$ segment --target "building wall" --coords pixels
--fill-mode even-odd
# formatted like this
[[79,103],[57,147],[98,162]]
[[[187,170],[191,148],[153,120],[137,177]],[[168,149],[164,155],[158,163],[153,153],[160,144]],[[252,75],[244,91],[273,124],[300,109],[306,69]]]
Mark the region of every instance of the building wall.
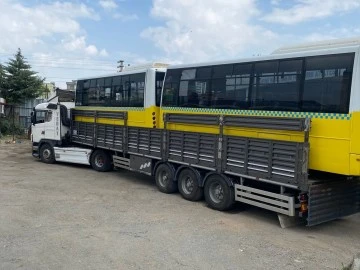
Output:
[[55,83],[53,82],[47,82],[49,83],[44,83],[44,87],[48,87],[47,88],[49,92],[43,94],[40,98],[47,99],[48,99],[56,95],[55,88],[56,90]]
[[33,108],[37,105],[41,103],[46,102],[46,98],[39,98],[28,100],[26,100],[24,104],[20,105],[15,108],[15,116],[18,120],[19,125],[26,131],[31,125],[31,113]]
[[2,98],[0,98],[0,118],[3,114],[4,116],[5,111],[4,110],[5,104],[5,100]]
[[77,82],[78,81],[74,80],[71,82],[66,82],[67,86],[67,89],[65,90],[74,91],[76,90],[76,86]]

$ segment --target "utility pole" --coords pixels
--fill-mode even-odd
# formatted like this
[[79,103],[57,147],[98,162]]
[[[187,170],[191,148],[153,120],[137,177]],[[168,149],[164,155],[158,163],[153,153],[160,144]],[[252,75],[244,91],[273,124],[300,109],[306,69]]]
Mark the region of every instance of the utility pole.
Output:
[[119,69],[118,72],[122,72],[124,68],[124,60],[120,60],[116,63],[120,64],[116,67]]

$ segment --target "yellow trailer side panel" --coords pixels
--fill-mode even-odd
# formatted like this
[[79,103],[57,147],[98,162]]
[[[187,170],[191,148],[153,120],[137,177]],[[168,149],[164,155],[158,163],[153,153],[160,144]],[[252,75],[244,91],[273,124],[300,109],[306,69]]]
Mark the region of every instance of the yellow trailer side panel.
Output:
[[[352,114],[311,113],[299,112],[272,112],[268,111],[232,110],[206,109],[178,108],[161,108],[161,114],[166,113],[208,114],[238,115],[251,116],[284,117],[306,117],[311,118],[311,129],[309,135],[310,150],[309,157],[309,168],[315,170],[346,175],[360,175],[359,165],[356,163],[355,159],[350,162],[350,154],[355,151],[360,155],[360,146],[359,139],[355,143],[350,139],[355,137],[360,138],[360,131],[353,127],[354,125],[360,127],[360,114],[356,114],[355,120]],[[297,132],[248,128],[224,128],[224,134],[235,136],[242,136],[254,138],[300,142],[304,140],[303,135]],[[174,124],[169,123],[167,127],[174,130],[181,130],[193,132],[218,133],[218,128],[198,125]],[[351,145],[353,145],[353,151],[351,151]],[[358,124],[353,122],[358,120]],[[163,123],[159,126],[163,127]]]

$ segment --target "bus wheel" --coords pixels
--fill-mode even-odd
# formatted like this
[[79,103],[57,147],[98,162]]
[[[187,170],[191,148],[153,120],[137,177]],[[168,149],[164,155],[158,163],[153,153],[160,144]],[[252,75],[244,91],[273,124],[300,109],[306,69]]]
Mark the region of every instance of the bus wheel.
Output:
[[217,210],[222,211],[230,209],[233,205],[235,200],[234,188],[229,186],[227,182],[219,175],[211,175],[206,181],[204,191],[205,200],[210,208]]
[[42,162],[50,164],[54,163],[55,161],[54,151],[52,146],[50,144],[46,143],[40,147],[39,155]]
[[174,172],[171,167],[167,164],[164,163],[159,165],[156,169],[155,176],[156,184],[159,190],[164,193],[173,193],[177,190],[177,186],[175,181],[174,180]]
[[91,156],[90,163],[93,169],[100,172],[105,172],[111,170],[112,166],[111,159],[110,155],[106,152],[98,149],[94,151]]
[[203,195],[203,190],[199,185],[196,173],[192,170],[188,168],[184,168],[180,173],[178,179],[178,188],[180,193],[184,199],[192,201],[197,201],[201,199]]

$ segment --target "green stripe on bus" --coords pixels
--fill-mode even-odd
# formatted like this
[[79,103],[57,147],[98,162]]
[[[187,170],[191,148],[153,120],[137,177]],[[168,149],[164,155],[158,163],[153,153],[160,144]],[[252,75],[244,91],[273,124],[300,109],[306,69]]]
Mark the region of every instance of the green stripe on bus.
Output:
[[85,106],[79,106],[74,108],[76,110],[85,110],[108,111],[145,111],[145,108],[143,107],[99,107],[93,106],[95,107]]
[[261,116],[284,117],[292,117],[297,118],[301,117],[306,118],[331,119],[350,120],[351,118],[351,114],[326,113],[308,112],[297,112],[275,111],[269,111],[247,110],[242,110],[220,109],[198,108],[169,107],[163,107],[164,110],[176,111],[199,112],[217,113],[224,114],[240,115],[257,116]]

